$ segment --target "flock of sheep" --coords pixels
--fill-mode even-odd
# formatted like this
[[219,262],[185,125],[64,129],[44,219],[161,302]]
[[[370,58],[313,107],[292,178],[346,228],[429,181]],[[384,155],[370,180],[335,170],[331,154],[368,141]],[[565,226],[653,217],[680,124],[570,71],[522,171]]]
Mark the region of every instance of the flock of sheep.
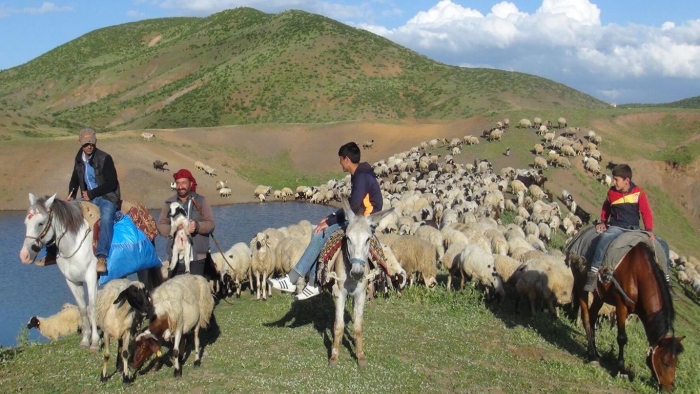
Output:
[[[572,238],[591,217],[576,204],[572,195],[566,191],[556,196],[544,188],[545,179],[540,168],[530,169],[503,168],[497,172],[487,159],[465,164],[455,163],[454,149],[472,140],[470,135],[456,141],[436,138],[372,164],[382,189],[385,209],[394,208],[376,227],[376,234],[382,245],[387,262],[406,279],[392,287],[399,293],[405,285],[436,287],[439,268],[448,272],[447,288],[451,290],[453,278],[458,278],[462,289],[467,281],[485,292],[487,299],[515,298],[517,307],[520,300],[527,300],[530,312],[534,315],[542,304],[554,315],[559,316],[557,307],[572,301],[573,277],[561,251],[551,245],[556,233]],[[211,254],[218,272],[208,285],[220,297],[235,295],[239,297],[245,281],[257,299],[267,299],[271,290],[266,283],[267,277],[284,275],[293,268],[310,242],[313,226],[308,220],[279,228],[269,228],[259,232],[248,242],[237,243],[224,252]],[[194,330],[197,352],[194,363],[199,363],[197,330],[206,326],[214,305],[200,290],[187,290],[185,285],[167,291],[171,279],[156,290],[146,310],[170,316],[167,331],[148,330],[137,337],[137,353],[188,332]],[[101,378],[105,379],[110,335],[128,348],[138,315],[133,302],[114,302],[140,294],[143,284],[117,279],[109,283],[98,294],[98,323],[104,332],[105,354]],[[320,186],[275,189],[259,184],[253,195],[262,202],[270,194],[279,199],[303,199],[311,202],[326,203],[349,196],[350,175],[340,180],[331,180]],[[551,144],[547,147],[560,155],[584,153],[590,162],[602,139],[590,132],[586,137],[590,145],[586,147],[571,138],[577,130],[569,129],[565,119],[560,118],[558,124],[569,136],[547,137],[550,129],[535,117],[535,126]],[[79,317],[71,307],[64,307],[57,315],[47,318],[33,317],[29,324],[51,339],[74,332],[80,324]],[[679,279],[700,293],[700,261],[692,257],[681,259],[672,251],[672,256],[679,265]],[[155,294],[175,292],[177,310],[166,308]],[[488,132],[507,130],[509,123],[506,119]],[[225,180],[216,183],[220,194],[228,193]],[[439,148],[448,149],[449,154],[442,156],[433,151]],[[124,381],[131,379],[126,366],[122,372]],[[513,217],[511,224],[503,224],[501,217]],[[192,319],[193,310],[207,319]],[[297,284],[297,292],[304,287],[304,277]],[[518,126],[529,127],[530,121],[521,120]],[[207,172],[207,166],[197,162],[197,168]],[[179,363],[175,362],[175,374],[181,373]],[[182,295],[189,291],[198,296]]]

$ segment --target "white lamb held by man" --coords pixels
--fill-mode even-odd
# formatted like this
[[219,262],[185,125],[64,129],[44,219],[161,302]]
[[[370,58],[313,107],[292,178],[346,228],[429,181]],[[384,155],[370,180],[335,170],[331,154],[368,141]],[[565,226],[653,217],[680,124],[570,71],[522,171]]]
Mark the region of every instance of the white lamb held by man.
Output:
[[170,268],[174,270],[179,260],[184,261],[186,273],[190,273],[190,265],[192,258],[192,248],[190,243],[189,220],[185,211],[177,201],[170,204],[168,216],[171,221],[171,226],[170,235],[173,240],[173,247]]
[[64,336],[70,335],[79,331],[82,326],[82,319],[78,307],[72,304],[66,303],[59,312],[49,317],[45,317],[33,316],[29,321],[27,325],[27,329],[37,328],[42,335],[51,341],[55,341]]

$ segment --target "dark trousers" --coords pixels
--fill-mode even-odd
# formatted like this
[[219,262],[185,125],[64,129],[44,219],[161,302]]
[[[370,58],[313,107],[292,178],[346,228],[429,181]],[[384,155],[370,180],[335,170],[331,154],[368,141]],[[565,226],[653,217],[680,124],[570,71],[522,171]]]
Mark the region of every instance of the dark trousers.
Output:
[[[204,270],[206,259],[202,259],[200,260],[190,261],[190,274],[204,276]],[[179,262],[174,269],[169,271],[169,277],[171,278],[177,275],[185,274],[185,265],[183,262]]]

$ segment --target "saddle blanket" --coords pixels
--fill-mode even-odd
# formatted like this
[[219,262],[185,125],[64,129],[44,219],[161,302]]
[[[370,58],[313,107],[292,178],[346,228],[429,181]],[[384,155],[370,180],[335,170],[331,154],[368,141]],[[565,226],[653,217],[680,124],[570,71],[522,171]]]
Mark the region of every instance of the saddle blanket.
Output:
[[[607,267],[614,270],[618,265],[630,249],[640,243],[645,243],[654,253],[655,260],[664,273],[667,271],[666,256],[663,248],[657,239],[652,243],[647,233],[642,231],[629,230],[622,233],[610,244],[605,252],[604,259],[602,267]],[[575,237],[567,248],[565,255],[568,256],[571,254],[584,257],[589,267],[597,247],[600,234],[596,231],[595,226],[590,226],[581,231],[579,235]]]
[[[343,242],[345,235],[344,229],[340,228],[331,235],[325,243],[318,258],[317,281],[322,286],[327,284],[330,280],[328,273],[332,269],[331,265],[334,258],[340,249],[344,247]],[[386,261],[381,245],[376,237],[373,234],[370,238],[370,265],[375,267],[379,265],[384,273],[384,278],[389,277]]]
[[[150,214],[145,206],[140,203],[126,200],[121,203],[121,212],[130,217],[135,225],[147,236],[150,241],[154,240],[158,233],[156,223],[154,219]],[[80,203],[84,216],[93,232],[93,252],[96,251],[97,243],[99,238],[100,222],[100,212],[98,206],[88,201],[81,201]]]

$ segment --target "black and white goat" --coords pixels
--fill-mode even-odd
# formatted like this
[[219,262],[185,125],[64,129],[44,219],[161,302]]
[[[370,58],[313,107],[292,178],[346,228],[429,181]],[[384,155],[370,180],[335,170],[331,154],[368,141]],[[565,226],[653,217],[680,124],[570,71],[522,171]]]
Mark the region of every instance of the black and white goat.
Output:
[[175,201],[170,204],[168,216],[171,222],[171,228],[170,235],[173,240],[173,247],[170,268],[174,269],[180,260],[184,261],[186,273],[190,273],[190,263],[192,259],[192,247],[190,242],[189,221],[186,211]]

